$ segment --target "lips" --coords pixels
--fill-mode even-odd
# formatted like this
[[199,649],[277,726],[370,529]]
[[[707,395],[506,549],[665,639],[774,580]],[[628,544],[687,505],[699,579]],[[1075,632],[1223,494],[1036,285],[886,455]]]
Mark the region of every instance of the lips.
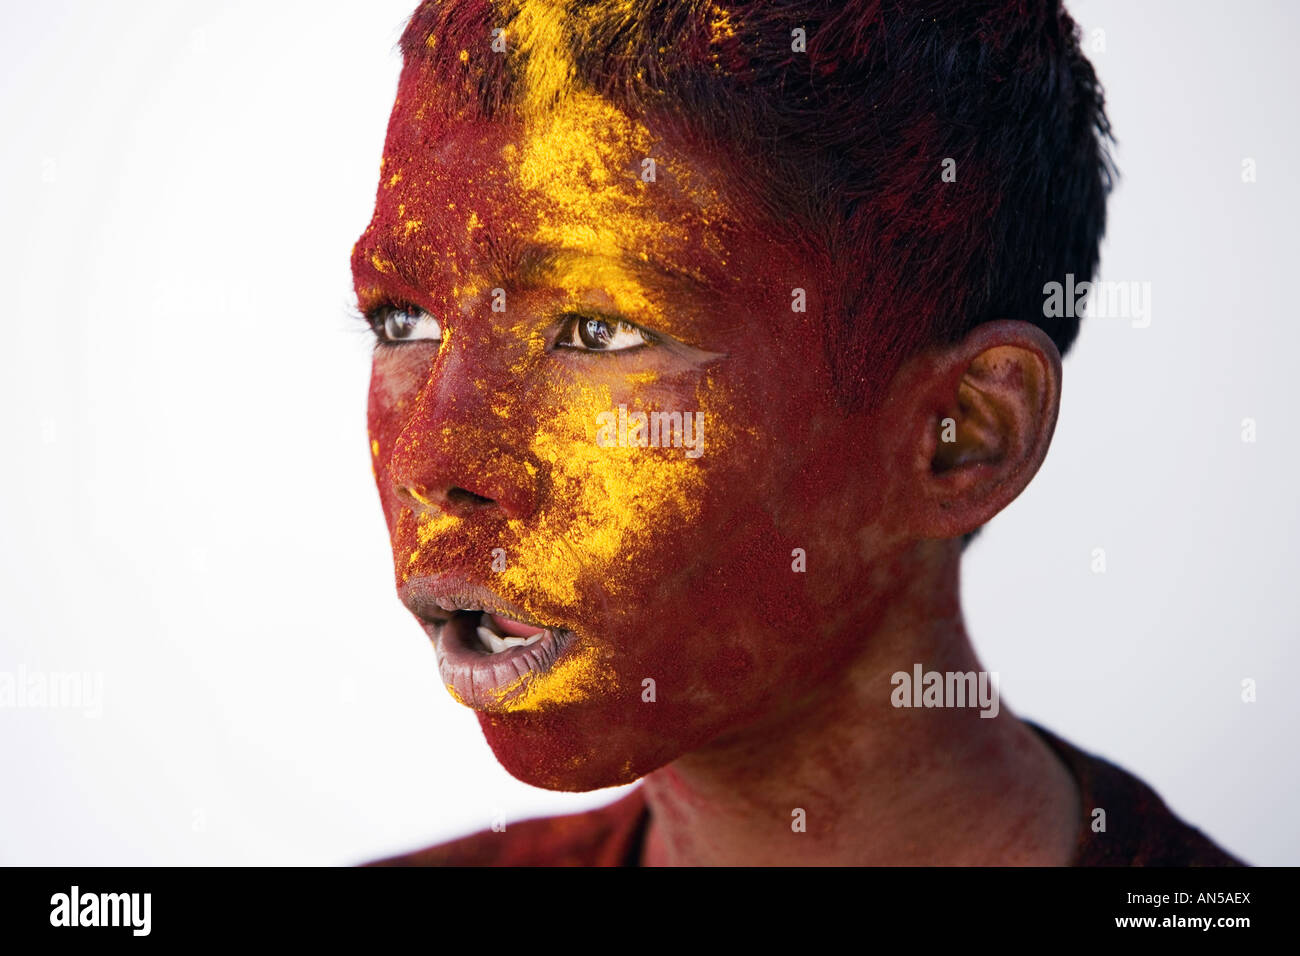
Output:
[[493,592],[460,579],[443,577],[410,579],[401,587],[401,601],[420,619],[436,650],[442,680],[459,701],[479,711],[507,711],[512,700],[524,694],[533,680],[551,670],[575,641],[574,632],[528,620],[528,616]]

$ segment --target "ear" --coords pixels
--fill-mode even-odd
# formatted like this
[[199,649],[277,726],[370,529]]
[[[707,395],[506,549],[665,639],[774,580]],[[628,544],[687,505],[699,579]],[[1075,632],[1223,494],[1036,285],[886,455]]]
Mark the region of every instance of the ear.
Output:
[[1046,456],[1059,412],[1061,367],[1059,349],[1041,329],[1024,321],[1001,320],[979,325],[960,343],[931,350],[909,362],[895,377],[886,395],[887,424],[895,436],[893,466],[905,481],[895,486],[896,516],[911,535],[923,538],[954,538],[978,529],[1017,497],[1030,481]]

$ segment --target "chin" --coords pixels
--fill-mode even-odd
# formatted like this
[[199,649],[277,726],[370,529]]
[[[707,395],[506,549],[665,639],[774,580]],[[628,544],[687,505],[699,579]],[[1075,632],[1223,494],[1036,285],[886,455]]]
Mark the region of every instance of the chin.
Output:
[[[556,791],[584,792],[631,783],[671,762],[690,748],[689,743],[647,721],[639,726],[627,722],[628,705],[596,707],[570,705],[543,712],[506,714],[478,713],[480,726],[497,760],[513,777],[533,786]],[[643,704],[637,699],[636,707],[651,707],[655,704]],[[616,720],[614,711],[624,716]]]

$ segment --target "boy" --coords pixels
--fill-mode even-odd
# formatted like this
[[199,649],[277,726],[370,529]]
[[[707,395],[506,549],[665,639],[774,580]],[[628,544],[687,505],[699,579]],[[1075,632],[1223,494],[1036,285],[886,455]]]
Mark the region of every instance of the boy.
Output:
[[498,760],[520,780],[551,789],[587,790],[645,779],[643,786],[603,811],[513,825],[389,861],[393,863],[783,864],[1229,864],[1237,861],[1173,816],[1140,781],[1010,714],[978,662],[962,624],[957,585],[962,544],[1022,491],[1045,457],[1060,405],[1060,357],[1077,335],[1078,318],[1044,314],[1043,285],[1094,273],[1110,178],[1103,96],[1057,2],[561,2],[554,0],[442,0],[421,5],[402,38],[405,65],[388,133],[375,216],[352,254],[359,305],[377,337],[368,416],[376,479],[392,540],[399,596],[429,632],[448,691],[475,711]]

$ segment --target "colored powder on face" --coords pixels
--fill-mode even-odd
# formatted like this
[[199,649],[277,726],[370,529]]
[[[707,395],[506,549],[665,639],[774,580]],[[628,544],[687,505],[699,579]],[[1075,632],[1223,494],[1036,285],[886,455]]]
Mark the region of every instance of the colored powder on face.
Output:
[[[516,593],[537,595],[552,606],[573,606],[589,595],[579,593],[579,581],[594,585],[609,598],[611,589],[626,590],[634,586],[636,542],[649,542],[659,535],[671,535],[673,523],[693,520],[705,487],[699,461],[686,458],[679,449],[651,449],[636,447],[601,447],[596,443],[597,416],[614,407],[608,387],[574,386],[559,418],[543,427],[532,439],[531,451],[550,471],[551,501],[536,528],[514,520],[507,525],[528,545],[523,558],[502,572],[504,582]],[[613,574],[616,566],[626,570]]]
[[589,644],[577,648],[551,669],[542,673],[530,673],[493,693],[500,705],[499,711],[508,713],[546,710],[551,707],[576,703],[592,698],[607,696],[618,681],[614,670],[604,660],[599,648]]
[[[636,401],[638,389],[659,383],[659,372],[629,372],[615,389],[605,374],[596,385],[583,375],[557,372],[533,315],[493,316],[518,349],[501,358],[513,381],[489,375],[472,380],[486,413],[480,421],[458,420],[454,436],[418,435],[400,454],[416,459],[441,441],[465,448],[501,448],[508,454],[474,464],[486,488],[509,486],[512,468],[522,468],[546,490],[535,514],[503,522],[508,535],[482,545],[506,547],[511,559],[490,586],[540,621],[560,625],[576,623],[552,620],[557,609],[571,608],[584,619],[612,628],[611,605],[634,607],[644,579],[664,574],[665,545],[700,517],[701,505],[710,500],[705,459],[687,457],[681,447],[601,447],[596,441],[598,418],[625,403],[638,412],[662,406],[662,397],[643,408]],[[523,226],[522,240],[555,251],[546,285],[575,304],[606,296],[615,310],[652,329],[665,320],[663,298],[649,290],[630,263],[656,261],[689,278],[704,279],[698,263],[712,255],[714,268],[727,265],[718,224],[735,220],[717,191],[699,186],[690,166],[667,155],[646,127],[605,99],[575,85],[566,6],[546,0],[510,1],[510,56],[523,55],[522,88],[512,108],[523,134],[501,150],[497,167],[478,171],[485,182],[502,175],[516,203],[509,222],[483,221],[473,179],[462,176],[465,236],[489,228],[499,236]],[[525,711],[566,704],[617,691],[617,676],[610,662],[612,633],[579,634],[580,642],[549,672],[524,676],[499,694],[502,710]],[[393,542],[419,540],[398,571],[402,580],[421,572],[433,554],[478,531],[472,522],[402,509],[395,519]],[[676,411],[702,416],[708,449],[721,450],[746,423],[736,421],[730,398],[703,372],[692,392],[679,390]],[[476,298],[494,282],[476,262],[461,270],[457,257],[448,255],[446,272],[458,278],[451,292],[463,316],[484,314]],[[389,231],[402,240],[422,226],[402,205]],[[658,145],[657,178],[647,181],[642,174]],[[380,273],[392,273],[393,263],[375,253],[371,262]],[[440,353],[449,349],[455,321],[444,327]],[[715,27],[726,35],[731,31],[724,12]],[[403,180],[397,171],[385,183],[391,189]],[[601,4],[613,16],[626,4]],[[422,178],[413,171],[405,191]],[[481,335],[466,324],[476,346]]]
[[451,514],[432,515],[422,512],[417,518],[417,536],[422,546],[427,545],[440,534],[458,525],[461,519]]

